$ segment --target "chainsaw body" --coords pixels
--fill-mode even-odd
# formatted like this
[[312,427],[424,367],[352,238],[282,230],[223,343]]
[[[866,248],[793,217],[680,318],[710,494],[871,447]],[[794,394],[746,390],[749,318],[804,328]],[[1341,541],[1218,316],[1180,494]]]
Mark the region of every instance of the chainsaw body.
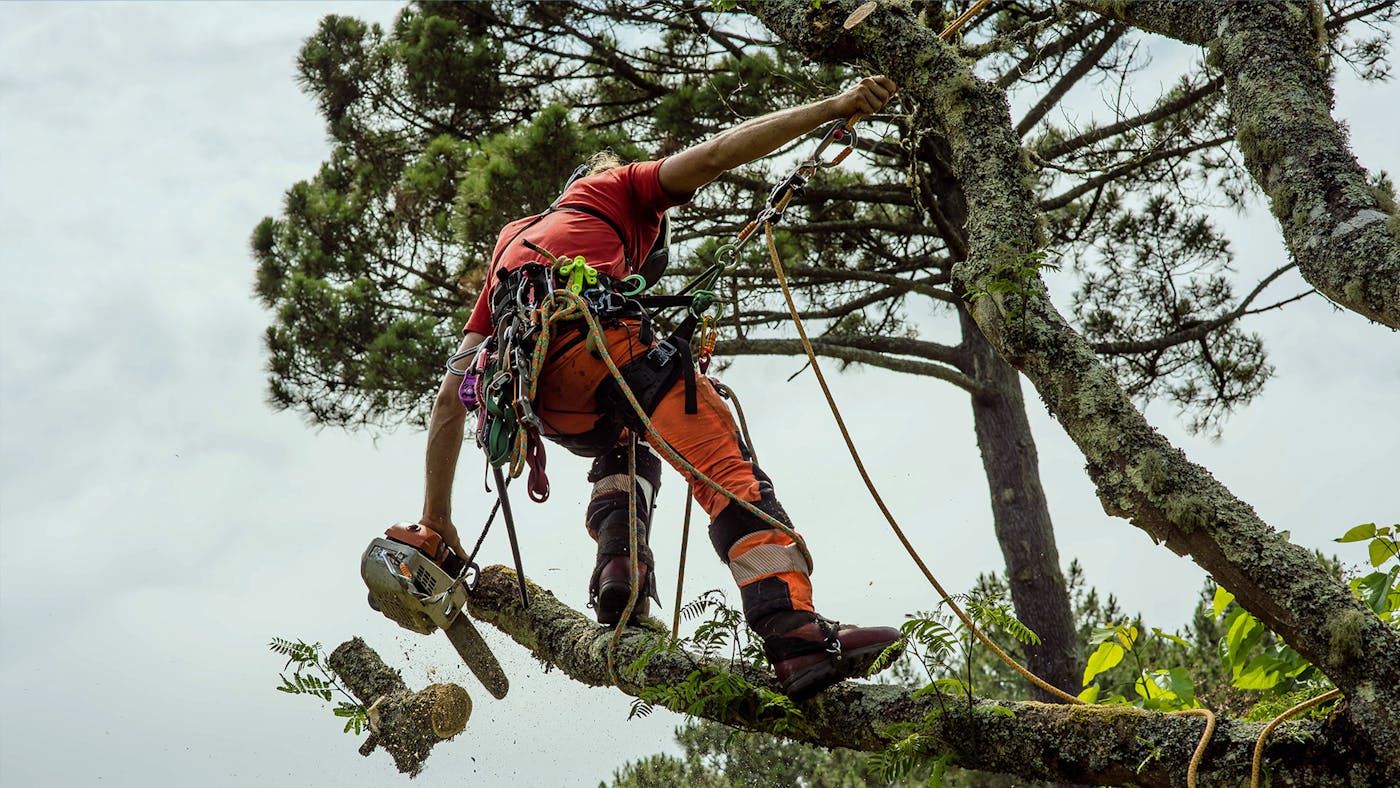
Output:
[[465,562],[448,548],[434,531],[417,523],[401,523],[391,526],[383,537],[373,539],[361,558],[361,575],[369,591],[369,605],[403,628],[426,635],[442,628],[466,665],[496,698],[504,697],[509,687],[505,674],[464,611],[477,568]]

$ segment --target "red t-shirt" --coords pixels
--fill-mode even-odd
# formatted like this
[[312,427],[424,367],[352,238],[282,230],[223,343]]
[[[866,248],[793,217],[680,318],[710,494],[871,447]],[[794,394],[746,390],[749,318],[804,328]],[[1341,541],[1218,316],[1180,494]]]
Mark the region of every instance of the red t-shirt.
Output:
[[600,272],[619,279],[635,272],[627,267],[625,259],[637,267],[658,236],[662,214],[666,209],[687,202],[690,196],[674,197],[662,190],[659,178],[660,161],[648,161],[623,166],[595,175],[581,178],[568,188],[559,205],[584,204],[607,215],[623,232],[628,244],[624,250],[614,229],[598,218],[583,212],[561,210],[550,214],[520,233],[535,217],[527,217],[508,224],[500,232],[493,255],[494,262],[464,331],[488,334],[492,331],[491,292],[497,280],[496,267],[512,270],[528,262],[548,262],[543,256],[527,248],[521,241],[526,239],[564,260],[582,255],[588,264]]

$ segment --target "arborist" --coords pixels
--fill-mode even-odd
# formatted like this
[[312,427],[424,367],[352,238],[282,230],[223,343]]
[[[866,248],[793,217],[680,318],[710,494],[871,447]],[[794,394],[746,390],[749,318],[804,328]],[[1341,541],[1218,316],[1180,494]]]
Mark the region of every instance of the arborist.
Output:
[[[546,213],[513,221],[501,230],[480,296],[466,325],[458,357],[469,358],[465,370],[445,375],[430,418],[426,456],[426,493],[421,523],[436,531],[460,555],[466,555],[451,516],[452,485],[469,409],[479,407],[484,385],[471,353],[509,342],[502,313],[534,306],[525,300],[539,271],[547,272],[549,289],[561,276],[588,290],[594,314],[600,318],[608,352],[657,433],[686,461],[725,489],[726,495],[690,476],[691,495],[710,517],[709,536],[721,560],[728,565],[739,588],[746,620],[759,637],[786,693],[803,699],[848,677],[863,675],[883,650],[900,638],[897,629],[843,627],[815,613],[806,550],[790,535],[734,501],[743,499],[776,521],[792,527],[768,476],[754,463],[725,402],[707,377],[697,374],[684,337],[656,338],[642,310],[630,308],[628,277],[654,282],[664,262],[669,233],[668,209],[689,202],[695,191],[725,172],[758,159],[829,122],[878,112],[898,89],[892,80],[880,75],[826,99],[749,120],[677,154],[659,160],[624,164],[608,152],[593,156],[585,176],[574,179]],[[588,594],[600,624],[617,624],[632,595],[628,523],[636,523],[640,585],[633,616],[646,614],[655,591],[654,562],[646,541],[661,471],[661,460],[638,439],[647,437],[585,329],[576,324],[552,337],[536,380],[535,396],[510,416],[536,425],[539,433],[578,455],[595,458],[588,477],[593,486],[585,527],[597,543],[597,559]],[[629,498],[636,501],[635,522],[629,518]],[[629,450],[634,451],[635,477],[629,473]]]

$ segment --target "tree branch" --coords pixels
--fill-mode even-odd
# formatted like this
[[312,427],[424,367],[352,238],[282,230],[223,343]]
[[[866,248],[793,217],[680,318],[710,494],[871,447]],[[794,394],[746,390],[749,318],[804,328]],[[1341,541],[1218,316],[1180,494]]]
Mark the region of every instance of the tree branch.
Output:
[[[752,695],[726,704],[715,702],[675,710],[743,729],[759,730],[818,745],[876,752],[889,746],[886,730],[899,723],[916,724],[922,746],[929,752],[950,752],[958,766],[1037,779],[1078,783],[1171,786],[1184,784],[1187,764],[1204,728],[1199,717],[1164,715],[1130,707],[1082,706],[985,700],[974,697],[929,694],[915,699],[906,688],[845,682],[799,705],[803,716],[794,728],[776,731],[773,722],[751,713],[761,702]],[[606,656],[614,632],[560,602],[552,593],[529,582],[530,607],[521,608],[514,571],[501,565],[484,568],[479,585],[468,602],[471,615],[500,629],[542,661],[589,686],[616,686],[609,673]],[[1266,753],[1274,786],[1330,784],[1344,773],[1362,781],[1381,774],[1375,760],[1362,757],[1348,736],[1315,722],[1292,723],[1271,738]],[[640,671],[623,671],[622,692],[637,696],[644,688],[674,687],[698,670],[736,673],[752,686],[779,691],[769,674],[677,650],[664,650],[651,657]],[[1221,720],[1199,773],[1204,784],[1230,784],[1247,775],[1253,745],[1262,724]],[[620,637],[613,664],[630,666],[668,633],[658,621],[651,628],[631,627]]]
[[[1261,310],[1250,310],[1249,306],[1269,285],[1285,272],[1295,267],[1294,262],[1277,269],[1262,280],[1234,309],[1208,321],[1203,321],[1189,327],[1154,339],[1128,342],[1101,342],[1091,344],[1095,352],[1110,355],[1131,354],[1162,350],[1184,343],[1202,339],[1214,331],[1246,315],[1278,307],[1280,303]],[[1288,300],[1297,300],[1298,296]]]
[[[951,383],[976,396],[983,392],[982,386],[969,376],[943,365],[899,357],[899,351],[889,349],[877,350],[860,341],[865,338],[842,338],[836,339],[812,339],[812,347],[820,355],[895,371],[935,378]],[[718,342],[715,352],[722,355],[768,355],[803,356],[805,352],[800,341],[795,339],[737,339]]]
[[1202,86],[1174,99],[1164,102],[1153,109],[1134,117],[1102,127],[1089,130],[1075,137],[1064,140],[1037,154],[1044,161],[1052,161],[1087,146],[1119,134],[1163,119],[1186,109],[1219,90],[1223,84],[1223,77],[1216,77]]
[[1158,151],[1133,158],[1081,183],[1059,195],[1041,200],[1039,204],[1040,211],[1048,212],[1055,211],[1068,205],[1079,197],[1108,183],[1121,179],[1135,171],[1162,160],[1175,157],[1186,156],[1198,151],[1219,146],[1232,140],[1230,136],[1219,136],[1182,147],[1177,147]]
[[1121,23],[1115,23],[1092,48],[1085,52],[1079,61],[1032,107],[1015,127],[1018,136],[1023,136],[1032,128],[1055,106],[1063,99],[1066,93],[1096,66],[1102,58],[1126,32],[1129,26]]
[[1393,328],[1400,328],[1400,213],[1393,201],[1381,197],[1368,185],[1368,173],[1352,156],[1343,130],[1331,115],[1332,93],[1324,63],[1325,36],[1318,35],[1322,11],[1316,4],[1295,2],[1258,2],[1242,4],[1213,0],[1186,4],[1155,2],[1085,3],[1101,13],[1189,43],[1208,44],[1226,80],[1226,90],[1248,171],[1267,196],[1304,278],[1333,302]]
[[368,756],[375,746],[383,747],[393,758],[399,772],[415,776],[420,772],[434,745],[441,741],[450,739],[463,730],[471,713],[472,703],[466,691],[456,684],[433,684],[416,693],[410,692],[398,672],[388,667],[374,650],[357,637],[341,644],[329,657],[328,663],[360,702],[369,707],[370,737],[360,749],[362,755]]

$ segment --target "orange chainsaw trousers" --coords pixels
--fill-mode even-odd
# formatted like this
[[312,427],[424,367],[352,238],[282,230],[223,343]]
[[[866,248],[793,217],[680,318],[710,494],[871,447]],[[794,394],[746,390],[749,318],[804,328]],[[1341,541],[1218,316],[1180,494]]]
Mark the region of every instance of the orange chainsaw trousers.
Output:
[[[684,413],[684,386],[678,382],[666,392],[649,417],[655,430],[672,448],[704,474],[746,502],[759,500],[759,484],[728,407],[705,376],[696,376],[698,413]],[[576,435],[590,431],[598,420],[603,408],[596,395],[600,385],[613,377],[604,362],[591,354],[579,333],[565,332],[553,341],[547,361],[539,376],[534,407],[548,437]],[[646,354],[650,348],[640,342],[638,324],[631,320],[604,329],[610,356],[619,368]],[[713,519],[729,502],[729,498],[697,479],[691,481],[691,490],[697,502]]]
[[[745,611],[751,624],[773,613],[796,610],[812,611],[810,570],[791,537],[731,502],[730,498],[697,478],[688,479],[692,496],[711,518],[711,539],[721,558],[729,565],[743,596]],[[786,516],[771,493],[771,484],[755,465],[725,402],[705,375],[695,375],[697,413],[685,413],[685,384],[677,379],[662,396],[649,416],[653,428],[681,457],[730,493],[786,523]],[[552,342],[546,362],[539,375],[534,408],[548,438],[565,439],[592,431],[611,405],[599,399],[599,387],[613,377],[605,363],[590,352],[582,330],[563,330]],[[644,356],[654,346],[641,342],[639,324],[632,320],[614,321],[603,329],[609,354],[619,369]],[[612,414],[619,421],[627,421],[631,414]],[[685,470],[671,463],[686,478]]]

